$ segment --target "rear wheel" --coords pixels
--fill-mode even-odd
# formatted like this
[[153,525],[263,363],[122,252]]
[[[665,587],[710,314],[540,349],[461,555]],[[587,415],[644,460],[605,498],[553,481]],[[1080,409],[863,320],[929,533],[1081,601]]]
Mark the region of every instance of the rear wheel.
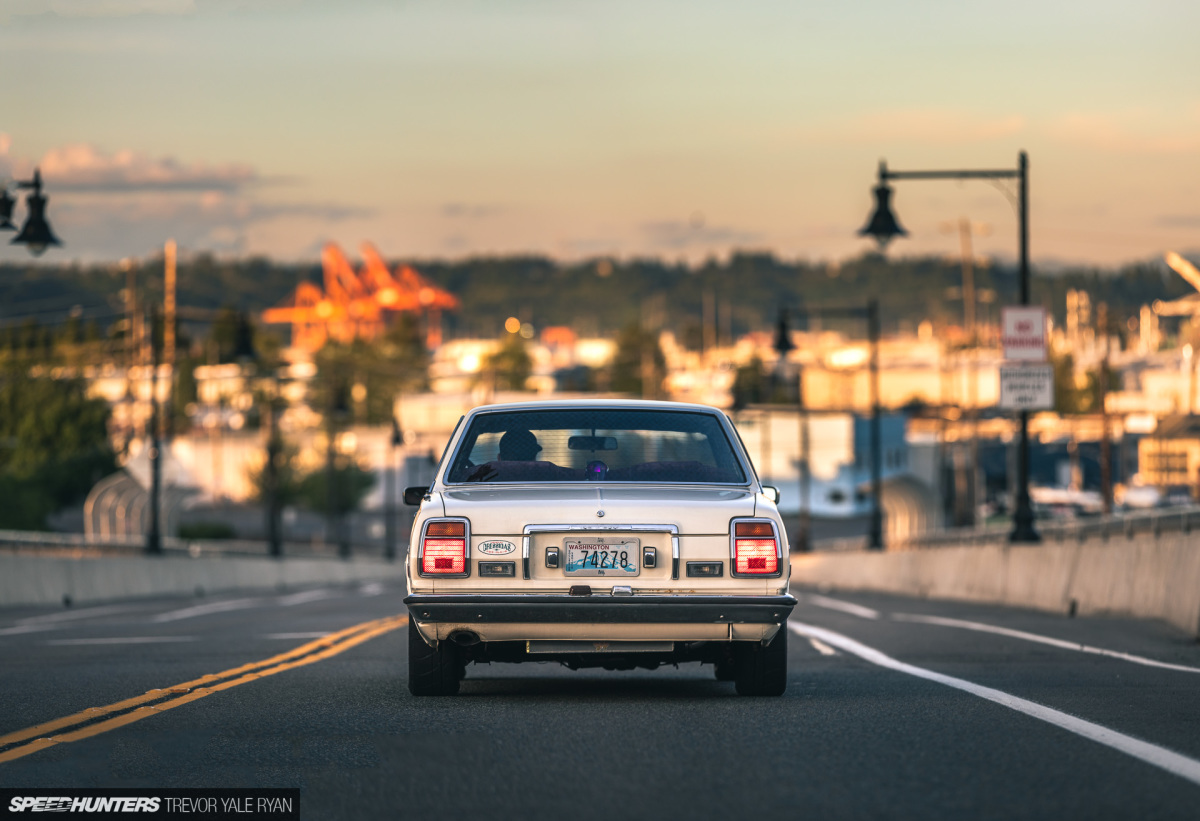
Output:
[[780,696],[785,692],[787,680],[787,628],[785,623],[767,645],[760,642],[738,642],[734,648],[734,680],[737,693],[744,696]]
[[409,677],[409,691],[415,696],[455,695],[459,689],[459,684],[464,672],[464,665],[459,648],[451,642],[439,641],[435,647],[429,646],[418,632],[415,622],[410,617],[408,635]]

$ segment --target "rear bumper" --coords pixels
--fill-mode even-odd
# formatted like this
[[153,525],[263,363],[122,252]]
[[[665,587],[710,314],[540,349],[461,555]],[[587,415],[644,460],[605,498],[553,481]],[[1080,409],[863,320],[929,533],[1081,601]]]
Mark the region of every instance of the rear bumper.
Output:
[[693,596],[689,595],[575,596],[548,594],[501,595],[474,595],[412,594],[404,599],[412,619],[419,624],[455,623],[460,624],[731,624],[780,625],[787,619],[797,600],[789,594],[774,596]]

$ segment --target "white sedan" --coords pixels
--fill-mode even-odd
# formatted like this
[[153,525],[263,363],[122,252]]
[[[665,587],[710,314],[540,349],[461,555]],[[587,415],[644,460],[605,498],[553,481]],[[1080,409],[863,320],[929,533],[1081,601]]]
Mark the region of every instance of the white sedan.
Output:
[[667,402],[594,400],[533,402],[479,407],[459,421],[430,487],[407,488],[405,502],[419,505],[408,553],[409,687],[414,695],[454,695],[470,662],[558,661],[571,668],[634,669],[686,662],[713,663],[718,680],[732,680],[741,695],[781,695],[786,687],[786,621],[796,601],[788,592],[788,548],[773,488],[761,486],[730,419],[713,407]]

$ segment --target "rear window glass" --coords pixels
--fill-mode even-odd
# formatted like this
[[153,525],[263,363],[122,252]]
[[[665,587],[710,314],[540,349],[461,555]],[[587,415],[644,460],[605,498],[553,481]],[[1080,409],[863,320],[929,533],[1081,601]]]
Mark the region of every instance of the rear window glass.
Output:
[[571,409],[485,413],[474,417],[446,475],[447,483],[504,482],[619,482],[744,484],[748,479],[718,418],[706,413],[612,409]]

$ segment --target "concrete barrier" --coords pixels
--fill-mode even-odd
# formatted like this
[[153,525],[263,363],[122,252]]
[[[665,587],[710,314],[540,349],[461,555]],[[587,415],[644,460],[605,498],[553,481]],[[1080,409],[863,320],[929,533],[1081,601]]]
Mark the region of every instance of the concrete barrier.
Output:
[[0,605],[61,604],[68,600],[75,605],[157,595],[216,593],[247,590],[281,590],[321,584],[335,584],[377,580],[384,581],[403,580],[405,569],[404,561],[391,562],[366,557],[347,560],[332,558],[295,558],[275,559],[264,557],[224,556],[191,557],[183,555],[76,558],[18,554],[0,556]]
[[1155,537],[1151,534],[1034,545],[947,546],[920,550],[878,553],[866,552],[796,554],[791,558],[794,583],[848,590],[867,590],[933,598],[993,603],[1067,613],[1073,610],[1080,614],[1115,614],[1163,620],[1200,637],[1200,536],[1180,532]]

